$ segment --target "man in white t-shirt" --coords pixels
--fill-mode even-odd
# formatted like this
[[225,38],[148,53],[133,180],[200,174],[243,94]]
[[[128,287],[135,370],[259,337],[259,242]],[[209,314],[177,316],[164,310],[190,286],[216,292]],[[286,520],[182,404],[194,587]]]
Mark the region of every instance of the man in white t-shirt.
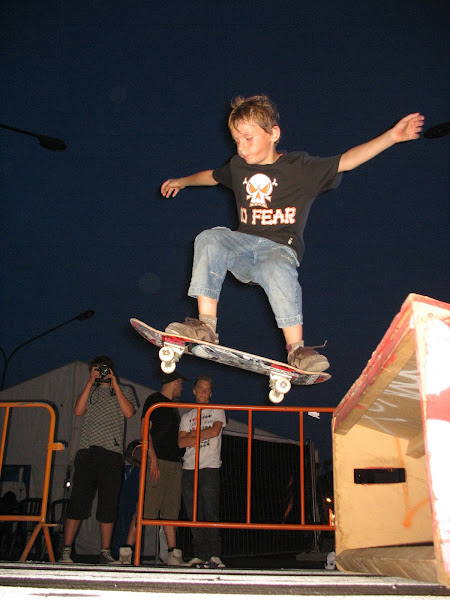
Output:
[[[226,424],[225,412],[221,409],[203,408],[201,412],[201,424],[198,481],[197,510],[197,520],[215,522],[220,520],[219,508],[220,502],[220,478],[222,431]],[[193,515],[193,503],[198,409],[195,408],[184,414],[181,419],[178,437],[178,444],[180,448],[185,448],[182,476],[183,500],[188,518],[192,521]],[[185,565],[190,566],[202,566],[216,568],[226,567],[220,559],[221,549],[221,540],[218,528],[192,528],[194,558]],[[193,389],[194,396],[199,404],[208,404],[211,398],[213,385],[212,380],[208,375],[199,375],[196,380]]]

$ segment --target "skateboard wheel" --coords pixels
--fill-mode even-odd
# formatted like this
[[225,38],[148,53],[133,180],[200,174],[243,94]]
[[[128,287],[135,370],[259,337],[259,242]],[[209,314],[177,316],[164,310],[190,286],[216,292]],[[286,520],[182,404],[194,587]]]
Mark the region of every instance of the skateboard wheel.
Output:
[[161,370],[166,374],[170,374],[174,372],[176,367],[176,363],[174,362],[167,362],[163,361],[161,364]]
[[170,363],[174,359],[175,353],[173,349],[169,347],[165,346],[163,346],[159,351],[159,357],[162,362]]
[[289,380],[285,379],[277,379],[274,384],[274,390],[278,393],[283,395],[289,392],[291,388],[291,384]]
[[269,393],[269,399],[271,402],[276,404],[282,402],[283,398],[284,398],[284,394],[274,391],[276,390],[271,390]]

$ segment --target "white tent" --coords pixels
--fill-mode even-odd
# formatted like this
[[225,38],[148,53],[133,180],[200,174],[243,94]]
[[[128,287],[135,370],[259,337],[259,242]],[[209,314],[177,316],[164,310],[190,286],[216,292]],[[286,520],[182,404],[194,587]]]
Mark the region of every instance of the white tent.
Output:
[[[261,441],[292,444],[299,446],[299,442],[291,439],[281,437],[276,434],[268,432],[258,428],[252,428],[253,435],[253,439]],[[247,438],[248,433],[248,429],[247,425],[239,421],[232,419],[227,416],[227,425],[224,434],[237,437],[243,437]]]
[[[83,417],[75,417],[73,411],[74,403],[86,384],[89,375],[87,362],[76,361],[69,364],[0,392],[0,401],[42,401],[54,406],[57,417],[55,441],[65,442],[66,450],[54,452],[54,462],[48,503],[68,496],[65,485],[68,474],[72,475],[72,466],[78,446]],[[4,459],[4,465],[31,465],[29,487],[22,492],[30,497],[40,497],[42,492],[49,423],[49,412],[44,409],[18,409],[11,410],[8,437]],[[120,384],[132,386],[138,399],[139,408],[134,416],[126,421],[126,431],[125,444],[140,437],[140,424],[142,407],[146,399],[154,390],[120,376]],[[77,551],[81,554],[95,554],[99,552],[99,527],[94,517],[82,523],[76,542]],[[223,434],[247,438],[247,426],[227,416],[227,426]],[[298,443],[255,428],[253,432],[254,439],[282,443]],[[146,528],[145,541],[150,554],[155,545],[154,536],[149,530],[155,528]],[[10,487],[10,482],[3,480],[0,484],[0,496]],[[3,427],[4,411],[0,411],[0,423]],[[95,515],[95,505],[91,514]]]

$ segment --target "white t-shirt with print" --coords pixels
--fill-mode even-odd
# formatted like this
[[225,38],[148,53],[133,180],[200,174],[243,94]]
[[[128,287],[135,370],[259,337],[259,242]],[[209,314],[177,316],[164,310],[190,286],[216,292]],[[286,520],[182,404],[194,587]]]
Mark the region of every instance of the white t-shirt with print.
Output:
[[[223,426],[218,436],[200,441],[199,469],[206,468],[219,468],[221,465],[221,456],[222,434],[223,429],[226,425],[226,419],[224,410],[220,409],[212,409],[206,405],[202,408],[201,415],[201,429],[212,427],[215,422],[221,421]],[[197,428],[197,409],[193,409],[183,415],[181,419],[179,431],[191,432],[192,430]],[[183,469],[192,470],[195,468],[195,447],[186,448],[183,458]]]

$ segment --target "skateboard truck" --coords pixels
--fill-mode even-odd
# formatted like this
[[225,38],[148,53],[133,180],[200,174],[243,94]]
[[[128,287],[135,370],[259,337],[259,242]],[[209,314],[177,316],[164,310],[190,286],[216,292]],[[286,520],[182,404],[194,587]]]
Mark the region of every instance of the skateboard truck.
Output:
[[176,368],[176,364],[186,349],[185,345],[173,342],[165,342],[163,346],[159,349],[159,357],[161,361],[161,369],[164,373],[169,374],[173,373]]
[[270,386],[269,399],[272,403],[280,403],[284,399],[284,395],[290,391],[291,387],[291,383],[290,381],[291,377],[289,373],[281,371],[282,370],[272,368],[270,372],[270,376],[269,385]]

